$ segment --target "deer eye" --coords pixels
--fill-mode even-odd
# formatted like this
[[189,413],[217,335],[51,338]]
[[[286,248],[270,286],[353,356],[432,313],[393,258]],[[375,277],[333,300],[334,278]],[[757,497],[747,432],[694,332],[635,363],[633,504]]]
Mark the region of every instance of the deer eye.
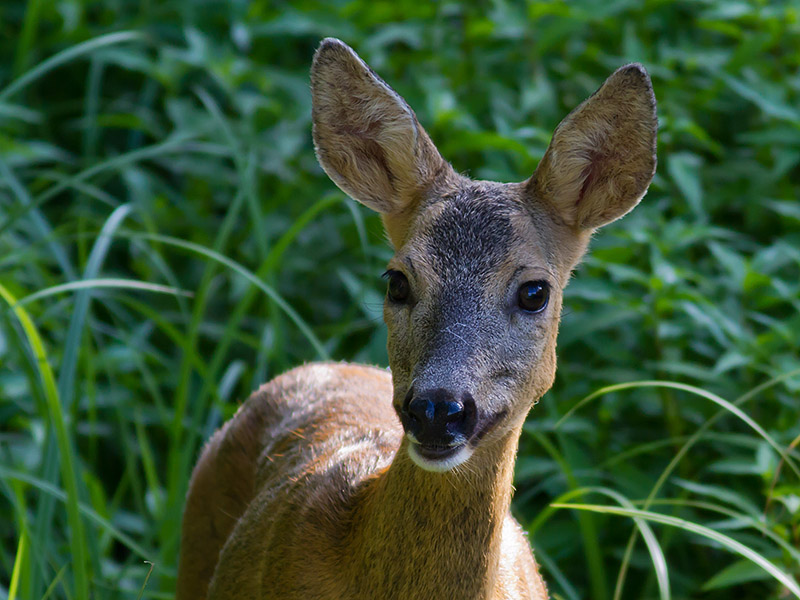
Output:
[[522,310],[533,313],[541,312],[548,304],[550,286],[546,281],[540,280],[535,281],[529,281],[522,284],[518,291],[517,297],[518,305]]
[[388,278],[387,294],[390,300],[396,303],[403,303],[407,302],[410,294],[410,285],[405,275],[399,271],[389,270],[383,275]]

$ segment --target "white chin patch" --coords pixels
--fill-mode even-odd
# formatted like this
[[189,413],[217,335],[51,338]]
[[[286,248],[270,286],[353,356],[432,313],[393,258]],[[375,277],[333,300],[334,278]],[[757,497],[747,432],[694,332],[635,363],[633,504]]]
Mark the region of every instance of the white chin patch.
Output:
[[473,450],[468,444],[464,445],[451,455],[438,459],[427,458],[419,454],[416,444],[412,443],[408,445],[408,453],[413,462],[418,466],[424,470],[432,472],[446,472],[464,463],[471,457]]

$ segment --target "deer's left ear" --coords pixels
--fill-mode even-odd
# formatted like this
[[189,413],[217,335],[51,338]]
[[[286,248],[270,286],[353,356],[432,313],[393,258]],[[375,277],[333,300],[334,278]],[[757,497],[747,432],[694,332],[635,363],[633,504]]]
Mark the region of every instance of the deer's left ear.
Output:
[[631,64],[622,67],[612,74],[600,88],[566,117],[555,130],[552,140],[538,168],[527,184],[530,194],[546,202],[565,223],[580,230],[591,230],[618,219],[636,206],[645,193],[655,172],[657,123],[655,98],[649,76],[640,64]]

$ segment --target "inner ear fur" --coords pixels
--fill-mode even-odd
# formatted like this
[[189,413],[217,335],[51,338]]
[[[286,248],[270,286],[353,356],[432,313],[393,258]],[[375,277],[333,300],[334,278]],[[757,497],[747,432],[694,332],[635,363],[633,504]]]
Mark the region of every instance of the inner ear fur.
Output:
[[568,115],[555,130],[552,140],[536,171],[528,183],[529,193],[547,202],[563,222],[581,230],[590,230],[616,220],[634,208],[645,194],[655,172],[657,123],[655,98],[649,76],[640,64],[629,64],[615,71],[596,92]]
[[337,39],[327,38],[321,44],[315,55],[311,71],[313,137],[318,160],[325,171],[338,187],[348,195],[392,220],[410,212],[424,190],[429,187],[443,169],[449,169],[408,104],[390,87],[348,46]]

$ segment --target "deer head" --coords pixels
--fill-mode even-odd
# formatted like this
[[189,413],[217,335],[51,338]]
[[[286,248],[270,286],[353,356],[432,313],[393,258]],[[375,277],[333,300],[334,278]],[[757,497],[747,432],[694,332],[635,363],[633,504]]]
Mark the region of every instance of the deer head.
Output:
[[535,173],[521,184],[474,181],[455,172],[440,154],[406,102],[365,64],[352,49],[337,39],[325,39],[317,52],[312,66],[313,134],[318,159],[329,177],[347,194],[380,214],[395,252],[386,272],[388,287],[384,310],[394,390],[393,403],[407,436],[402,448],[420,468],[430,471],[449,471],[468,461],[480,466],[480,456],[500,440],[519,432],[528,411],[553,383],[556,366],[555,350],[563,291],[594,230],[628,213],[643,197],[655,171],[656,116],[654,95],[647,72],[637,63],[616,70],[600,88],[562,121]]

